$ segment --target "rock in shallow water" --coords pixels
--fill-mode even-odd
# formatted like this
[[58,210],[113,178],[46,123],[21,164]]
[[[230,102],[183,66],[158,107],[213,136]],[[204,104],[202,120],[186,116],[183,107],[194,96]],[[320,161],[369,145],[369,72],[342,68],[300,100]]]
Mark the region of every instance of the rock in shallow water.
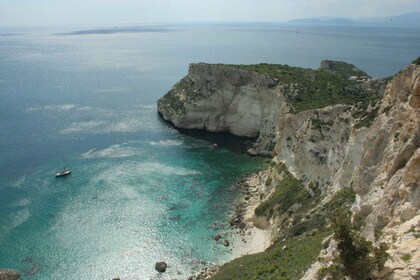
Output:
[[159,272],[164,273],[166,271],[167,267],[167,263],[165,262],[157,262],[155,266],[155,269]]
[[7,269],[3,269],[5,270],[0,270],[0,280],[20,280],[20,273],[18,271]]

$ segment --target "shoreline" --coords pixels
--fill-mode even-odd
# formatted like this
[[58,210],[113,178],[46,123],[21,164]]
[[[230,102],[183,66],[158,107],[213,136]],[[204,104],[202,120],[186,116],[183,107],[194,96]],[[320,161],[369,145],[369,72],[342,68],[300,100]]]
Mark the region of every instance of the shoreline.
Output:
[[[260,203],[258,187],[259,186],[258,175],[261,171],[259,172],[247,175],[235,183],[234,187],[239,189],[241,193],[240,196],[234,204],[234,209],[230,221],[230,226],[233,234],[228,237],[232,237],[232,259],[219,265],[210,264],[203,268],[196,274],[189,277],[188,280],[201,280],[208,279],[217,273],[220,267],[228,262],[246,255],[256,254],[264,251],[272,245],[270,230],[270,228],[262,229],[254,225],[254,211]],[[216,240],[216,242],[220,242],[222,239],[222,235],[220,241]]]
[[259,183],[257,177],[259,173],[254,173],[241,180],[237,184],[239,185],[242,196],[237,203],[236,201],[234,215],[230,222],[232,227],[238,230],[236,237],[235,243],[237,247],[234,251],[234,259],[238,258],[242,256],[261,252],[267,249],[272,244],[270,234],[270,228],[268,227],[264,229],[258,227],[254,224],[255,218],[254,212],[255,210],[261,202],[259,198],[259,190],[258,192]]

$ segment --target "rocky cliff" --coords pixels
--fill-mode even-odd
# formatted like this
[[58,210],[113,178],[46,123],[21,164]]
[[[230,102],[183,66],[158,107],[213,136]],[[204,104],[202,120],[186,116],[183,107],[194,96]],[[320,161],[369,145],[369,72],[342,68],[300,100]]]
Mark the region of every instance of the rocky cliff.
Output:
[[216,65],[200,63],[190,65],[188,75],[179,82],[162,98],[158,102],[158,111],[163,118],[180,128],[191,129],[203,129],[213,132],[229,132],[240,137],[257,138],[254,145],[256,152],[261,155],[273,156],[275,141],[276,124],[279,117],[289,112],[293,112],[311,108],[320,108],[332,104],[341,103],[348,104],[381,96],[383,84],[381,81],[368,82],[352,81],[347,78],[352,72],[365,73],[351,65],[341,62],[338,67],[336,63],[324,70],[325,66],[319,70],[306,69],[284,65],[271,65],[267,64],[253,65]]
[[[318,110],[286,115],[279,119],[276,143],[277,160],[285,163],[294,174],[308,185],[316,184],[325,195],[325,201],[343,188],[350,187],[356,192],[356,200],[352,207],[353,215],[363,221],[362,234],[369,240],[376,242],[384,242],[390,245],[390,257],[384,270],[376,276],[388,279],[415,279],[418,275],[420,259],[420,242],[419,238],[420,224],[420,110],[419,103],[420,81],[420,67],[413,64],[397,74],[387,88],[380,106],[365,109],[365,117],[358,117],[361,108],[337,105]],[[371,118],[371,125],[367,127],[360,126],[367,118]],[[314,279],[314,269],[307,274],[306,279]]]
[[[233,275],[238,279],[281,277],[316,279],[318,270],[332,261],[337,249],[331,239],[329,226],[332,212],[340,208],[350,208],[364,238],[376,244],[384,241],[388,246],[389,257],[384,268],[372,275],[377,279],[415,279],[419,277],[420,249],[420,99],[420,66],[413,63],[390,80],[370,81],[352,81],[354,75],[367,76],[363,72],[350,65],[328,61],[321,64],[321,70],[311,71],[299,68],[277,67],[273,76],[273,68],[266,65],[238,67],[200,64],[191,66],[189,74],[182,82],[189,86],[175,86],[158,104],[159,111],[165,119],[173,122],[175,126],[201,128],[213,131],[225,130],[243,136],[260,136],[255,145],[257,149],[273,151],[273,159],[270,167],[253,178],[254,182],[259,182],[252,191],[254,195],[253,200],[259,200],[260,206],[255,209],[255,216],[248,221],[256,225],[269,228],[275,245],[259,255],[239,259],[222,267],[214,279],[228,279]],[[308,267],[320,250],[322,262],[315,262],[304,275],[295,272]],[[171,99],[183,105],[183,109],[174,111]],[[234,267],[248,267],[242,272],[237,272]],[[291,73],[300,77],[300,81],[290,77]],[[240,122],[242,113],[248,122]],[[270,126],[264,127],[266,117]],[[234,118],[237,122],[225,122]],[[273,150],[265,143],[271,143]],[[288,271],[285,266],[293,268]]]
[[267,150],[272,151],[274,146],[274,140],[275,124],[280,113],[287,110],[284,99],[276,85],[275,81],[267,76],[256,73],[222,65],[196,64],[191,64],[187,76],[177,83],[171,91],[158,101],[158,110],[164,119],[170,121],[177,127],[189,129],[204,129],[214,132],[229,132],[239,137],[256,138],[260,136],[259,140],[261,151]]

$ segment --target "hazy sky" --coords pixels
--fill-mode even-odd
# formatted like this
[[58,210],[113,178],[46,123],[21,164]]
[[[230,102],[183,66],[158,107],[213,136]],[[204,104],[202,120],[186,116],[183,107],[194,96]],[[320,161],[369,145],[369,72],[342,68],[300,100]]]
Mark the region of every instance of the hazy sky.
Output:
[[283,21],[291,19],[324,16],[364,17],[396,15],[411,12],[420,12],[420,0],[0,0],[0,25],[46,25],[69,24],[113,24],[136,23],[183,22],[234,21]]

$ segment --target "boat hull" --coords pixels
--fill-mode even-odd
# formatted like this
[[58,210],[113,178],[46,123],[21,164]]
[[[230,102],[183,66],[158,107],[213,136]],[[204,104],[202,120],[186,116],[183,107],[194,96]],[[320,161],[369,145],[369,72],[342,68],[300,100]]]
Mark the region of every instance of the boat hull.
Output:
[[55,177],[63,177],[71,174],[71,170],[65,170],[67,171],[60,172],[55,174]]

